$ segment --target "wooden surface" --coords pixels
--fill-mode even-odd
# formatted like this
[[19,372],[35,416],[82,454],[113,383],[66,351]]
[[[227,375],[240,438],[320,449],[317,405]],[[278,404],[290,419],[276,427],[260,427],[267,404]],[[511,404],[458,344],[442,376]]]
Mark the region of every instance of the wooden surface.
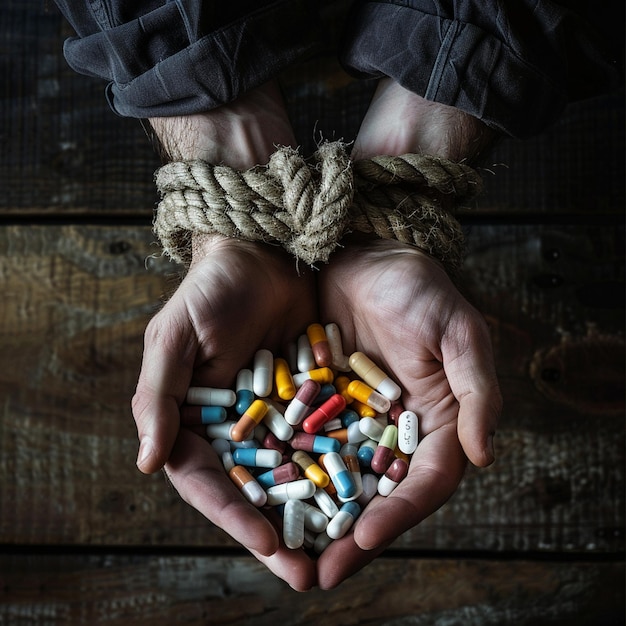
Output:
[[[158,164],[138,123],[113,116],[104,103],[101,83],[72,74],[61,57],[61,41],[71,33],[55,11],[35,1],[10,3],[0,15],[4,75],[0,219],[0,408],[0,624],[320,624],[538,624],[624,624],[624,179],[623,94],[617,94],[573,105],[558,124],[530,142],[505,141],[496,149],[479,205],[463,218],[469,246],[463,290],[490,323],[505,406],[496,440],[497,464],[485,470],[471,469],[449,504],[395,543],[385,555],[334,591],[296,594],[178,498],[161,475],[145,477],[135,469],[136,435],[129,405],[139,368],[144,326],[175,284],[178,270],[160,256],[149,227],[155,198],[151,175]],[[284,76],[287,98],[304,151],[312,149],[317,132],[352,139],[372,86],[352,83],[332,66],[329,78],[300,83],[296,74]]]

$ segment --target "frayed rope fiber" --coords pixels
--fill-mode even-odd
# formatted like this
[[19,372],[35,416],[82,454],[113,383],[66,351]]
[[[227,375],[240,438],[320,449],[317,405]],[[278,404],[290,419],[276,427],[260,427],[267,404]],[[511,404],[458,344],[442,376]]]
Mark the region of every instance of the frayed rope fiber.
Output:
[[328,262],[330,255],[347,232],[375,233],[379,238],[394,239],[415,246],[440,260],[453,277],[461,267],[463,256],[464,239],[459,222],[441,205],[458,206],[468,202],[480,193],[483,183],[477,172],[467,165],[428,155],[410,154],[396,157],[382,156],[351,162],[342,142],[330,142],[321,145],[308,164],[293,147],[281,147],[271,156],[268,164],[242,171],[197,160],[172,162],[160,168],[154,177],[161,197],[154,221],[154,230],[166,254],[187,266],[191,263],[191,237],[193,233],[218,234],[231,238],[280,244],[297,258],[309,265]]

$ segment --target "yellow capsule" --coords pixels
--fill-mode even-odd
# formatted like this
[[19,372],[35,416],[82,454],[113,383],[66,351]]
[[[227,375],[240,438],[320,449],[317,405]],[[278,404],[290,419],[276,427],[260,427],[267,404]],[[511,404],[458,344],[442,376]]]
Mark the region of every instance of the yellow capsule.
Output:
[[279,399],[286,400],[292,400],[296,393],[296,389],[289,366],[286,360],[282,358],[274,358],[274,379],[276,391]]
[[366,417],[371,417],[373,418],[377,416],[377,414],[375,410],[366,404],[354,399],[351,405],[351,409],[355,411],[361,418]]
[[248,407],[244,413],[232,428],[230,436],[233,441],[240,442],[246,439],[257,425],[262,421],[266,414],[268,409],[267,405],[262,399],[257,399]]
[[329,484],[330,480],[328,475],[306,452],[298,450],[292,454],[292,461],[301,468],[305,477],[313,482],[317,487],[324,488]]
[[320,385],[332,383],[334,379],[334,373],[329,367],[322,367],[293,375],[294,384],[298,389],[306,380],[310,379],[322,384]]
[[343,396],[347,404],[351,404],[354,399],[347,391],[349,385],[351,381],[349,377],[341,375],[336,377],[333,383],[338,393]]
[[355,380],[348,385],[347,392],[355,399],[369,406],[377,412],[380,413],[386,413],[391,408],[391,401],[387,398],[365,383],[361,381]]

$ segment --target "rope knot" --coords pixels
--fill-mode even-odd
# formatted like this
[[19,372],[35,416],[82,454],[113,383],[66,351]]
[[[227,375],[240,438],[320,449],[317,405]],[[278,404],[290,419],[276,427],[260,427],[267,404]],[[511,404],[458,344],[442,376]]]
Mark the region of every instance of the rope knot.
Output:
[[214,166],[202,161],[185,161],[169,163],[158,170],[155,177],[161,199],[155,216],[154,229],[166,253],[173,259],[186,265],[191,262],[191,233],[217,233],[229,237],[280,244],[297,258],[310,265],[320,261],[325,263],[348,229],[375,234],[382,238],[393,238],[420,248],[442,261],[451,275],[455,275],[461,265],[463,253],[463,236],[459,224],[442,205],[442,198],[457,203],[469,201],[481,191],[481,178],[468,166],[429,155],[408,154],[398,157],[381,156],[352,163],[340,141],[322,144],[308,164],[294,148],[281,147],[271,157],[268,164],[240,172],[225,166]]

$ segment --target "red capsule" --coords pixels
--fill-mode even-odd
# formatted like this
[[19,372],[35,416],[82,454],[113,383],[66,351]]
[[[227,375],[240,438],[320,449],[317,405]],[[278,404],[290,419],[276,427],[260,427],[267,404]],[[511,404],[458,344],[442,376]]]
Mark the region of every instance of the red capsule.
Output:
[[310,434],[318,432],[323,426],[326,423],[338,416],[346,407],[346,400],[341,394],[333,394],[332,396],[312,412],[302,423],[303,430]]

